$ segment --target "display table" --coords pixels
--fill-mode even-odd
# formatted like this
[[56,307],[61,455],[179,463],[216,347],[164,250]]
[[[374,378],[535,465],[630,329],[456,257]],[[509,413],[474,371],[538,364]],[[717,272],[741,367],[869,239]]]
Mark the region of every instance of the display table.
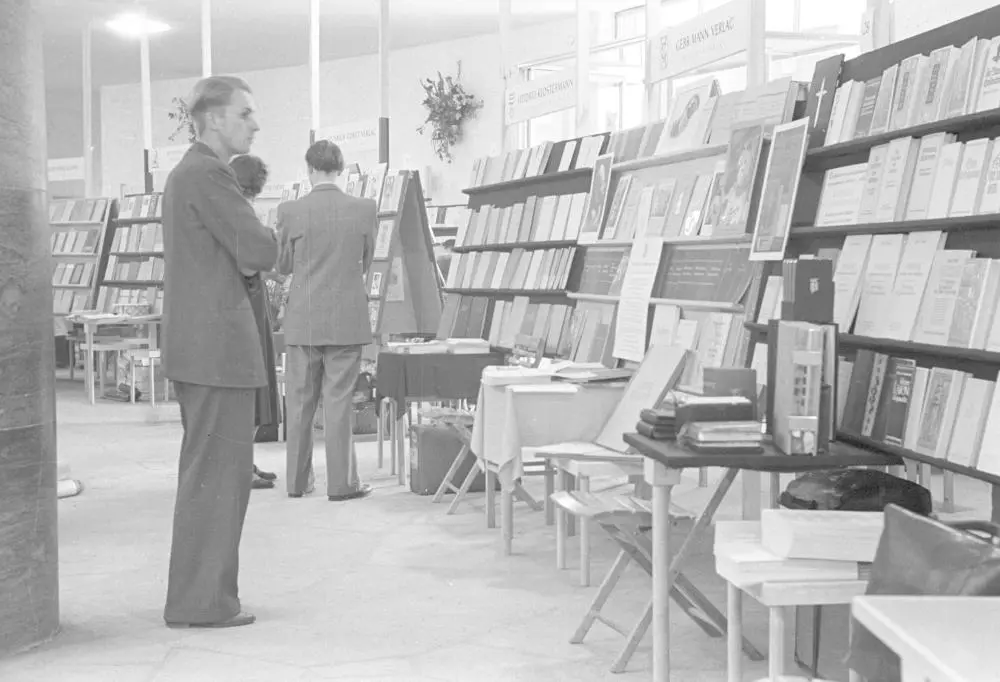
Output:
[[[136,315],[85,313],[67,315],[66,321],[83,326],[84,342],[82,348],[85,352],[85,387],[91,405],[96,403],[94,378],[93,353],[98,353],[103,357],[104,352],[118,352],[142,349],[154,351],[157,347],[157,329],[161,321],[161,315]],[[124,339],[114,342],[102,343],[94,338],[101,327],[110,327],[112,326],[145,326],[147,330],[147,338]],[[101,383],[103,388],[104,369],[102,366]],[[74,360],[71,356],[71,367]]]
[[493,528],[493,476],[497,476],[501,484],[501,523],[504,553],[511,554],[513,531],[513,501],[515,484],[522,474],[521,450],[570,441],[588,441],[595,438],[624,391],[624,385],[551,383],[551,377],[539,370],[518,370],[511,368],[487,368],[483,373],[472,436],[472,450],[483,462],[487,470],[487,525]]
[[901,658],[902,682],[998,682],[1000,678],[1000,661],[996,648],[996,634],[1000,625],[1000,597],[879,596],[855,597],[852,607],[853,617]]
[[[497,351],[481,354],[464,354],[444,353],[420,354],[383,351],[378,354],[375,382],[376,405],[386,409],[391,430],[389,435],[392,451],[392,472],[398,468],[399,485],[405,484],[404,454],[405,450],[403,421],[412,402],[450,400],[471,400],[478,395],[482,373],[486,367],[504,364],[504,352]],[[379,415],[378,460],[382,465],[384,435],[382,425],[386,415]]]
[[[653,486],[653,576],[652,621],[653,681],[670,682],[670,594],[673,581],[700,536],[707,531],[716,512],[740,470],[768,472],[774,475],[853,466],[889,466],[902,464],[899,458],[861,449],[841,443],[834,443],[829,454],[813,456],[787,456],[768,444],[762,454],[699,454],[686,449],[672,441],[657,441],[635,434],[624,434],[624,440],[646,458],[644,462],[644,475],[647,483]],[[679,483],[683,468],[723,467],[727,470],[705,509],[676,555],[672,556],[669,538],[669,516],[672,488]]]

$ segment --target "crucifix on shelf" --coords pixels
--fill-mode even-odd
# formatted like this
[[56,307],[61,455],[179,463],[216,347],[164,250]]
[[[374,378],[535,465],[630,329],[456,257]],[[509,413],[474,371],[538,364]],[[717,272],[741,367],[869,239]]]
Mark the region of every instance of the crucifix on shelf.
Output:
[[816,99],[816,106],[814,114],[813,123],[814,128],[818,123],[818,119],[822,105],[823,100],[828,92],[826,89],[827,78],[824,78],[820,89],[815,93]]

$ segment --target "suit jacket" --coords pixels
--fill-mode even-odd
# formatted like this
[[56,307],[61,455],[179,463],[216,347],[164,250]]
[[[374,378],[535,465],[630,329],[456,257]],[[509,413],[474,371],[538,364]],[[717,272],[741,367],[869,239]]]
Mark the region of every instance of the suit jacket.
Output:
[[350,197],[333,184],[321,184],[301,199],[281,204],[278,209],[277,220],[281,243],[278,271],[293,276],[283,323],[286,343],[290,345],[363,345],[372,342],[364,277],[372,261],[378,208],[373,200]]
[[239,269],[259,271],[272,269],[277,259],[278,245],[275,233],[261,223],[247,199],[243,197],[232,169],[206,145],[196,142],[168,176],[163,199],[164,254],[165,266],[164,282],[163,351],[165,373],[172,380],[202,385],[235,388],[257,388],[267,383],[259,334],[246,283]]

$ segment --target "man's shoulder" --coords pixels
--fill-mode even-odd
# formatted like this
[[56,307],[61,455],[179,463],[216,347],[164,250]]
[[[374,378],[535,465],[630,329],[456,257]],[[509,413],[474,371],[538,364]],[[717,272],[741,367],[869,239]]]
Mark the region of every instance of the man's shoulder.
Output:
[[357,197],[345,194],[343,194],[346,201],[349,206],[359,209],[359,211],[367,213],[368,212],[375,213],[377,209],[377,204],[373,199]]

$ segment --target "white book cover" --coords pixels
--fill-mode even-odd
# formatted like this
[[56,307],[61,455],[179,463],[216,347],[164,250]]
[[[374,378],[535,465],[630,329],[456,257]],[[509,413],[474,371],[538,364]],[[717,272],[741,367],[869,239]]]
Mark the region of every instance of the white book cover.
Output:
[[838,325],[840,332],[848,333],[855,316],[860,297],[861,286],[873,237],[870,233],[860,235],[849,235],[844,242],[844,246],[838,259],[834,279],[834,323]]
[[947,216],[950,208],[951,200],[953,196],[964,149],[964,143],[954,142],[943,146],[939,154],[938,162],[927,210],[926,219],[932,219],[943,218]]
[[883,72],[869,131],[869,135],[877,135],[887,131],[892,110],[892,101],[899,65],[894,64]]
[[990,259],[983,287],[978,301],[974,319],[970,347],[977,349],[985,349],[988,341],[996,313],[996,306],[1000,298],[1000,260]]
[[851,89],[851,81],[838,86],[835,92],[828,126],[824,142],[824,145],[831,145],[837,143],[841,140],[841,131],[843,127]]
[[954,315],[965,265],[970,258],[974,257],[974,252],[966,250],[942,250],[936,254],[916,323],[913,341],[943,346],[947,344]]
[[783,291],[782,279],[780,275],[768,276],[757,317],[757,323],[764,324],[776,318],[776,313],[780,308]]
[[853,140],[863,99],[865,87],[865,81],[852,81],[847,105],[844,116],[844,123],[841,130],[839,138],[842,141]]
[[879,189],[883,179],[883,171],[888,154],[889,144],[874,146],[870,151],[865,185],[859,206],[857,222],[863,224],[874,222],[879,200]]
[[977,88],[978,93],[976,111],[982,112],[1000,107],[1000,35],[991,39],[989,47],[987,51],[983,73]]
[[884,234],[874,236],[870,249],[864,276],[859,307],[854,333],[863,336],[880,336],[880,327],[887,318],[893,305],[893,288],[903,249],[905,234]]
[[904,437],[903,447],[914,452],[919,435],[920,427],[930,370],[923,367],[917,367],[911,391],[909,408],[908,409]]
[[966,113],[970,114],[977,111],[980,89],[986,67],[991,41],[986,38],[980,38],[977,43],[975,60],[966,105]]
[[954,65],[947,86],[946,95],[941,114],[941,118],[952,118],[966,114],[976,63],[978,39],[974,36],[960,48],[954,61]]
[[925,396],[916,448],[916,452],[929,456],[945,459],[951,440],[962,390],[967,375],[963,372],[936,367],[930,371]]
[[909,109],[906,113],[906,118],[903,127],[907,127],[915,125],[922,102],[922,98],[926,93],[928,79],[930,75],[930,57],[925,55],[919,55],[917,63],[917,69],[914,78],[914,96],[912,100],[909,104]]
[[984,170],[984,182],[979,204],[977,208],[977,214],[990,214],[1000,212],[1000,146],[997,142],[998,138],[994,138]]
[[975,467],[981,447],[987,417],[990,411],[995,386],[994,382],[970,377],[965,380],[951,439],[947,453],[947,461],[962,466]]
[[869,163],[857,164],[830,169],[825,172],[815,224],[820,226],[857,224],[861,201],[864,193]]
[[984,349],[995,310],[998,283],[1000,283],[1000,261],[984,258],[973,258],[966,262],[948,342],[948,346]]
[[906,127],[910,114],[917,99],[918,69],[921,58],[926,59],[923,55],[913,55],[901,62],[897,76],[893,99],[893,104],[889,128],[895,130]]
[[[985,473],[1000,476],[1000,391],[994,390],[987,413],[981,445],[975,467]],[[999,374],[996,381],[1000,381]]]
[[978,207],[986,177],[984,170],[991,152],[992,140],[982,138],[966,142],[949,212],[949,217],[963,217],[973,215]]
[[947,133],[936,133],[921,138],[917,164],[914,174],[906,207],[905,220],[920,220],[926,218],[928,208],[939,157],[942,147],[953,140],[954,136]]
[[932,122],[937,120],[942,107],[943,95],[947,81],[948,72],[952,59],[952,55],[957,49],[953,46],[946,46],[932,51],[928,58],[926,75],[922,83],[919,100],[910,125],[917,125]]
[[686,149],[703,146],[706,142],[720,91],[718,80],[713,78],[698,82],[676,93],[674,97],[674,105],[665,125],[655,151],[655,155],[663,155]]
[[908,195],[918,155],[919,139],[911,137],[893,139],[889,144],[882,181],[880,186],[875,218],[875,222],[890,222],[903,220]]
[[945,235],[942,231],[910,232],[906,241],[897,271],[892,294],[893,304],[884,322],[880,324],[880,332],[876,336],[904,341],[911,339],[932,268],[937,254],[944,247]]

